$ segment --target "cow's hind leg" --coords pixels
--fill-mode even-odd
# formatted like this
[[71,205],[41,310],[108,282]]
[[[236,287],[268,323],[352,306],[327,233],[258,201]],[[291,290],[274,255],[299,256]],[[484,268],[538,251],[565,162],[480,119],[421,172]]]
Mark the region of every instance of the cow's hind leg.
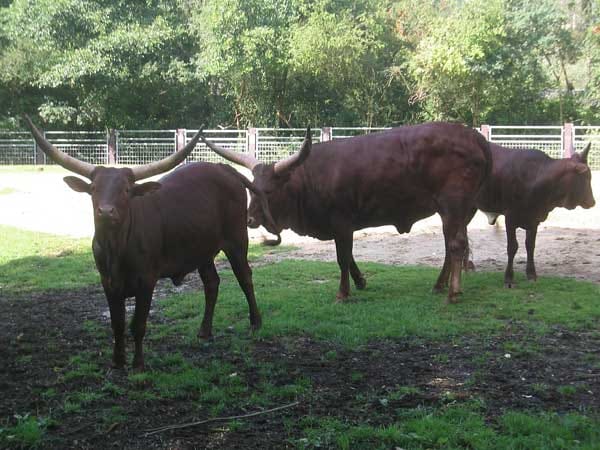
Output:
[[537,277],[534,260],[534,255],[536,239],[537,231],[537,226],[529,230],[526,230],[526,242],[525,240],[527,255],[527,260],[526,271],[527,279],[531,281],[536,281]]
[[337,261],[340,268],[340,283],[338,292],[336,296],[336,301],[343,301],[348,298],[350,293],[349,276],[349,272],[352,259],[352,245],[353,243],[352,232],[346,233],[335,238]]
[[357,265],[354,259],[353,254],[352,257],[349,268],[351,276],[355,284],[356,288],[360,290],[365,289],[367,284],[366,280]]
[[199,338],[204,339],[209,339],[212,335],[212,324],[213,316],[219,289],[220,279],[213,261],[211,261],[200,267],[198,271],[204,285],[205,301],[205,309],[203,318],[200,329],[198,333]]
[[135,298],[135,308],[134,315],[130,324],[130,330],[134,338],[135,346],[135,352],[132,366],[136,370],[143,371],[144,367],[143,340],[145,335],[147,320],[151,306],[154,283],[153,284],[139,288]]
[[252,271],[247,260],[247,241],[231,246],[227,246],[224,250],[230,262],[232,269],[245,296],[248,301],[250,322],[252,330],[255,331],[261,328],[262,322],[261,316],[256,302],[252,278]]
[[[469,240],[467,235],[466,243],[466,247],[465,254],[463,262],[463,268],[466,272],[469,271],[475,271],[475,267],[473,262],[471,258],[472,255],[470,249],[470,245]],[[465,222],[467,226],[473,218],[477,210],[476,208],[473,208],[467,218]]]
[[508,258],[507,266],[505,271],[505,275],[504,282],[506,288],[511,288],[515,286],[514,279],[514,273],[513,266],[514,258],[518,249],[518,244],[516,236],[516,227],[514,224],[512,218],[506,217],[507,250]]
[[455,208],[450,208],[442,213],[443,229],[446,246],[446,255],[444,267],[440,276],[445,275],[444,270],[449,270],[449,287],[447,303],[455,303],[460,292],[462,267],[467,247],[467,243],[466,220],[467,214],[461,214],[462,209],[459,202]]

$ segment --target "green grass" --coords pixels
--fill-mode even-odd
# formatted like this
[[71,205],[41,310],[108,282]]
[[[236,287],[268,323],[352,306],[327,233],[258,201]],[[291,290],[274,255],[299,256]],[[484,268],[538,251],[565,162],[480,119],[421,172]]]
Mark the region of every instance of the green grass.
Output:
[[49,423],[49,419],[42,417],[38,417],[27,414],[23,415],[14,415],[17,422],[14,426],[0,427],[0,445],[8,447],[33,448],[37,447],[42,441],[44,434]]
[[[0,291],[7,294],[31,292],[43,292],[49,290],[70,290],[100,283],[100,278],[96,270],[91,249],[91,238],[76,238],[23,230],[10,226],[0,225]],[[267,254],[274,254],[289,251],[295,248],[291,246],[267,247],[256,244],[250,246],[248,256],[250,261],[256,261]],[[224,255],[220,255],[218,259],[225,259]]]
[[13,193],[18,191],[12,188],[7,188],[9,187],[0,189],[0,195],[7,195]]
[[79,239],[23,230],[8,226],[0,225],[0,285],[0,290],[6,294],[38,291],[75,289],[94,284],[99,283],[99,277],[96,271],[91,251],[91,238]]
[[[349,346],[367,343],[370,339],[393,338],[410,336],[428,339],[459,337],[467,333],[487,334],[491,335],[504,329],[508,323],[520,323],[538,333],[544,333],[556,324],[576,330],[594,327],[600,318],[599,285],[560,278],[544,277],[532,285],[521,279],[518,287],[509,290],[502,287],[502,273],[475,273],[464,277],[463,293],[458,304],[446,305],[444,296],[430,293],[438,272],[436,269],[421,267],[395,267],[378,264],[362,264],[370,284],[365,291],[353,291],[353,296],[346,304],[335,303],[334,299],[338,284],[339,271],[334,263],[299,261],[283,261],[278,264],[255,268],[253,277],[258,303],[265,319],[259,336],[265,337],[302,335],[309,334],[316,338],[329,340]],[[215,315],[214,328],[217,333],[232,325],[240,334],[248,330],[247,309],[242,292],[231,275],[224,273]],[[204,303],[199,293],[188,293],[175,296],[163,302],[166,315],[176,320],[169,330],[187,335],[190,342],[194,341],[201,317],[197,308]],[[507,353],[514,352],[516,357],[525,357],[537,350],[526,343],[512,342],[507,345]]]
[[435,409],[425,408],[418,408],[394,414],[392,423],[386,426],[376,427],[364,424],[353,424],[329,417],[315,417],[309,416],[303,419],[305,436],[295,441],[296,447],[305,449],[324,448],[350,449],[359,448],[381,449],[398,448],[423,449],[456,449],[471,448],[484,450],[523,449],[597,449],[600,444],[600,433],[599,422],[578,414],[559,415],[548,413],[526,413],[511,411],[488,423],[477,407],[469,404],[453,404],[449,406]]

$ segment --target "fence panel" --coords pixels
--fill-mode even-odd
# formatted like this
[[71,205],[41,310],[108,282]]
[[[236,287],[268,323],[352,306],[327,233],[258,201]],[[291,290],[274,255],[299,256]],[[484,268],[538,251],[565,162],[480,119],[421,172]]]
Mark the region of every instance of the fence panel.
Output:
[[[256,128],[256,158],[264,163],[274,162],[286,157],[298,151],[300,148],[305,136],[306,130],[302,128],[276,129],[269,128]],[[311,129],[311,134],[313,142],[321,142],[321,128]]]
[[[248,134],[247,130],[239,130],[204,130],[204,134],[206,138],[217,145],[226,149],[242,153],[248,154]],[[195,161],[202,161],[216,163],[230,163],[218,155],[207,147],[204,143],[199,141],[194,149],[187,159],[188,162]],[[186,145],[198,130],[186,130]]]
[[[97,165],[104,165],[108,163],[108,150],[106,132],[80,131],[73,131],[69,132],[57,131],[49,131],[45,133],[46,139],[52,143],[55,147],[73,157],[86,162]],[[44,155],[44,163],[49,165],[56,164]]]
[[391,129],[390,127],[331,127],[331,139],[339,139],[352,137],[386,130]]
[[29,132],[16,132],[0,131],[0,165],[32,165],[36,163],[36,150],[35,143]]
[[563,158],[563,126],[489,126],[490,134],[489,139],[490,141],[508,148],[519,149],[525,149],[529,148],[541,150],[553,158]]
[[600,170],[600,126],[574,126],[574,150],[579,151],[583,150],[587,143],[591,142],[591,148],[588,157],[588,165],[593,170]]
[[176,130],[117,130],[116,160],[117,164],[127,166],[145,164],[153,162],[164,158],[175,152],[176,148]]

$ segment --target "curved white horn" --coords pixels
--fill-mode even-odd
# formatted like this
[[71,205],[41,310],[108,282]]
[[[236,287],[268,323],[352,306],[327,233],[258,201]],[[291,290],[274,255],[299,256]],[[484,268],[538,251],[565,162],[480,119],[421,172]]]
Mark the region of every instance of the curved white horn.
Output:
[[191,152],[195,147],[201,136],[203,125],[202,125],[199,130],[185,147],[179,150],[168,157],[161,160],[140,166],[131,168],[133,172],[135,181],[150,177],[167,171],[173,168],[183,161]]
[[299,151],[289,157],[275,163],[274,168],[274,173],[283,173],[287,171],[291,170],[304,162],[309,155],[311,150],[312,144],[311,129],[309,125],[306,132],[305,138]]
[[90,179],[92,173],[96,166],[92,164],[76,159],[61,151],[54,146],[46,139],[41,131],[35,126],[27,115],[23,115],[26,124],[38,145],[47,156],[55,162],[68,170]]

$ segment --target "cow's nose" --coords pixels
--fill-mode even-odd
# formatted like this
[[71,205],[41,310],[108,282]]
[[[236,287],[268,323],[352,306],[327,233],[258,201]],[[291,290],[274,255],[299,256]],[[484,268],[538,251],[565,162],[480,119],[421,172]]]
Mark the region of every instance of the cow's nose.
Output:
[[97,209],[97,216],[100,218],[114,218],[115,214],[115,210],[114,206],[99,206]]

